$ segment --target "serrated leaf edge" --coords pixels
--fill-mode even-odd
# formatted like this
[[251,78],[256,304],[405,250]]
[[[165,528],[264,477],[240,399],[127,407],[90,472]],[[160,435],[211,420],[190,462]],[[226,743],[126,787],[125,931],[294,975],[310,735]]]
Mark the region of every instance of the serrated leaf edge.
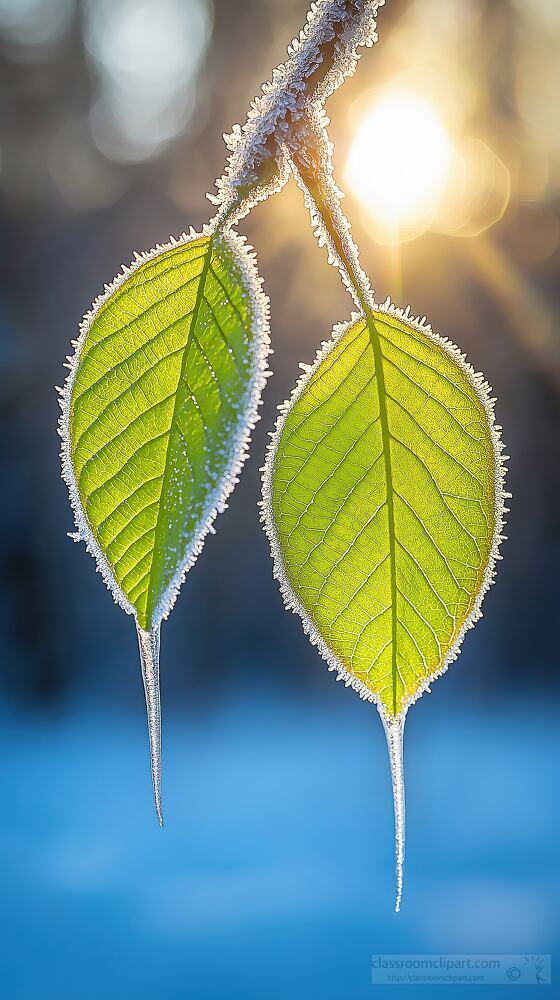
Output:
[[218,230],[214,220],[197,233],[192,227],[178,238],[171,236],[168,242],[143,252],[136,252],[129,266],[124,265],[113,280],[93,302],[79,324],[79,337],[71,343],[75,348],[73,356],[67,356],[66,366],[69,370],[62,389],[57,387],[61,412],[58,424],[58,433],[62,440],[61,456],[61,475],[67,486],[77,532],[68,534],[76,541],[83,541],[96,563],[96,568],[117,604],[127,613],[137,619],[136,611],[115,579],[110,566],[90,526],[81,502],[70,451],[70,407],[73,388],[84,343],[100,308],[117,289],[142,265],[174,247],[185,245],[202,237],[217,237],[236,254],[250,298],[255,346],[247,391],[243,406],[244,420],[240,421],[230,449],[227,464],[229,470],[211,495],[198,525],[196,536],[185,552],[177,571],[154,612],[154,627],[169,616],[188,572],[198,558],[208,533],[214,533],[213,524],[217,516],[226,509],[228,499],[235,486],[248,454],[252,431],[259,418],[258,409],[261,404],[261,394],[270,373],[267,369],[267,359],[272,352],[270,347],[269,300],[262,287],[262,280],[255,265],[256,254],[245,238],[229,228]]
[[394,306],[388,297],[383,304],[371,303],[370,308],[383,312],[405,323],[445,350],[466,375],[485,411],[494,454],[494,505],[495,521],[488,561],[481,584],[471,610],[444,660],[406,701],[397,716],[390,713],[379,697],[347,669],[329,647],[291,586],[284,565],[281,548],[276,530],[272,502],[272,483],[276,454],[288,414],[322,363],[353,324],[364,317],[363,311],[352,312],[349,320],[334,326],[330,339],[321,343],[312,365],[301,364],[302,371],[289,398],[278,407],[279,414],[267,448],[262,474],[261,521],[268,539],[273,563],[273,576],[278,582],[285,607],[300,617],[305,633],[327,663],[328,669],[337,673],[336,679],[356,691],[361,698],[375,704],[385,722],[405,718],[408,708],[426,692],[430,692],[431,683],[445,673],[458,656],[465,635],[482,616],[482,602],[496,575],[495,564],[501,558],[500,546],[504,538],[505,516],[508,510],[504,502],[512,495],[505,491],[506,461],[500,426],[495,421],[494,402],[491,388],[481,373],[477,373],[456,345],[432,330],[425,317],[419,318],[411,316],[409,305],[404,309]]

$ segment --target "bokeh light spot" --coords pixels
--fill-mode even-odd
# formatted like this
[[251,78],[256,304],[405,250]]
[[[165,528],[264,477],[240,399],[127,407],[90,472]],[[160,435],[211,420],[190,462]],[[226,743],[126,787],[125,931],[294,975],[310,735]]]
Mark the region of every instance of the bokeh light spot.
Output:
[[22,61],[35,59],[45,49],[59,41],[69,29],[74,13],[74,0],[0,0],[0,33],[10,46],[9,53],[11,57]]
[[488,229],[503,217],[510,199],[510,175],[507,167],[487,144],[478,139],[467,137],[456,142],[448,173],[446,185],[432,223],[433,228],[453,236],[476,236]]
[[212,8],[207,0],[119,0],[90,0],[85,9],[85,43],[99,79],[99,96],[92,109],[91,128],[95,144],[107,157],[119,161],[148,160],[155,155],[186,126],[196,104],[196,80],[207,48],[212,26]]

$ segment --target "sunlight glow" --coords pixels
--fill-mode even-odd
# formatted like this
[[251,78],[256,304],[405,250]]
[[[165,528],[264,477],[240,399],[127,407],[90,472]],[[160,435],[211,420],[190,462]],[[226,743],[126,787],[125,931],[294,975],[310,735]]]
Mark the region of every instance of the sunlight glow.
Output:
[[417,236],[429,226],[445,188],[453,156],[453,147],[438,115],[430,105],[407,91],[391,89],[377,95],[357,131],[348,156],[345,171],[345,181],[362,205],[373,230],[372,234],[379,242],[395,244]]

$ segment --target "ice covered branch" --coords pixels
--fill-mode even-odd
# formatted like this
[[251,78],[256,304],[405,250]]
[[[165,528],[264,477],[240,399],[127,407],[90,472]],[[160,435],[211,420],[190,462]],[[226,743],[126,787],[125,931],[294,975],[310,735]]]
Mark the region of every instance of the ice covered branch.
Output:
[[326,100],[356,68],[359,47],[373,45],[376,40],[376,15],[385,0],[318,0],[310,7],[304,27],[288,48],[288,59],[273,71],[271,81],[263,85],[261,94],[252,101],[244,126],[234,125],[231,134],[223,136],[230,152],[225,172],[216,182],[217,194],[207,195],[218,208],[217,220],[240,219],[255,204],[281,188],[289,176],[289,152],[304,143],[306,122],[315,132]]

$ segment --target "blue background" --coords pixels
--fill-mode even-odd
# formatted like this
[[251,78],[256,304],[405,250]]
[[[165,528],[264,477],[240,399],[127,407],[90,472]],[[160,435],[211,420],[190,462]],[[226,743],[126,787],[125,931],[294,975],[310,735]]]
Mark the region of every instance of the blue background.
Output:
[[[151,812],[139,685],[131,692],[136,717],[117,714],[106,704],[71,705],[47,718],[3,719],[2,799],[7,812],[2,827],[4,940],[3,981],[10,997],[167,997],[364,997],[394,993],[394,987],[370,986],[371,953],[493,954],[554,952],[558,922],[557,718],[539,702],[494,701],[481,710],[450,675],[444,683],[449,697],[426,697],[407,721],[408,840],[402,912],[394,914],[391,793],[381,725],[374,710],[352,698],[295,704],[279,687],[239,690],[220,706],[170,711],[166,691],[165,768],[166,828],[161,832]],[[435,987],[414,988],[430,997]],[[528,996],[538,988],[516,987]],[[439,986],[438,997],[454,988]]]

